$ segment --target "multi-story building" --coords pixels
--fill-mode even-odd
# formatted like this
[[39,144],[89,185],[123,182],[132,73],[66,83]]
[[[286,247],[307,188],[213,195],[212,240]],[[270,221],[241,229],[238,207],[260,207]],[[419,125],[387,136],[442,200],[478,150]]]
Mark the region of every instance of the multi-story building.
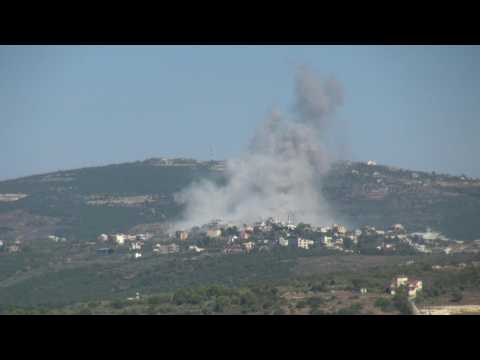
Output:
[[187,240],[189,235],[187,231],[177,231],[176,234],[177,239],[181,241],[185,241]]
[[298,238],[297,241],[297,246],[298,248],[302,248],[307,250],[310,249],[311,246],[313,246],[314,242],[313,240],[304,239],[302,238]]
[[333,245],[333,240],[331,236],[327,236],[325,234],[322,238],[322,242],[325,246],[329,247]]

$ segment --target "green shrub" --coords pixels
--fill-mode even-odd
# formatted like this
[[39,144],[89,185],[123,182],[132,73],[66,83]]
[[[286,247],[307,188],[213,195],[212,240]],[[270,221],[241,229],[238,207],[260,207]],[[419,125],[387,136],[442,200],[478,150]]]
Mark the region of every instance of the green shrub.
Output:
[[361,314],[362,306],[361,304],[357,303],[355,303],[348,307],[338,310],[337,313],[339,315],[357,315]]
[[111,306],[115,309],[121,309],[125,307],[126,305],[127,304],[123,301],[118,299],[119,300],[115,300],[111,302]]
[[393,308],[392,300],[391,302],[389,299],[383,298],[377,298],[374,303],[374,306],[380,309],[382,310],[380,311],[386,312],[391,311]]

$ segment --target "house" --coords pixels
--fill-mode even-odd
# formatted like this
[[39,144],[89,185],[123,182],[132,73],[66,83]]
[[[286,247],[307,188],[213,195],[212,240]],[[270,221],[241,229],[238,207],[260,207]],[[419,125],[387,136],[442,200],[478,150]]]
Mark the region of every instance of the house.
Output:
[[254,243],[250,241],[250,242],[243,243],[242,245],[248,253],[250,251],[254,248]]
[[9,253],[16,253],[20,251],[20,247],[18,245],[14,244],[15,245],[9,245],[7,249]]
[[427,249],[426,245],[422,244],[413,244],[413,247],[418,251],[424,253],[429,253],[432,251],[429,249]]
[[101,242],[105,242],[108,241],[109,238],[107,234],[101,234],[97,237],[97,241]]
[[141,250],[143,246],[144,245],[140,242],[134,242],[132,243],[131,244],[131,250]]
[[405,230],[404,226],[400,224],[395,224],[392,226],[392,230],[396,232],[404,232]]
[[243,229],[240,233],[240,239],[243,240],[248,240],[250,237],[250,233],[244,230]]
[[398,289],[402,287],[406,288],[408,296],[412,298],[416,297],[418,291],[422,290],[423,286],[423,281],[415,279],[410,279],[405,276],[397,276],[391,283],[388,289],[388,291],[391,295],[395,295]]
[[136,235],[134,235],[126,234],[125,236],[125,240],[128,241],[135,241],[137,239]]
[[153,236],[153,234],[147,233],[143,234],[137,234],[136,236],[136,240],[141,241],[146,241],[152,238]]
[[411,279],[408,284],[408,295],[413,298],[415,298],[417,294],[418,291],[422,290],[423,286],[423,282],[420,280]]
[[176,244],[172,243],[172,244],[165,245],[161,244],[156,244],[153,250],[155,252],[159,254],[167,254],[178,253],[179,251],[179,246]]
[[187,231],[177,231],[176,234],[177,239],[181,241],[185,241],[187,240],[189,235]]
[[111,236],[111,240],[112,240],[119,245],[124,245],[126,238],[127,237],[123,234],[114,234],[112,235]]
[[367,288],[361,288],[360,291],[361,294],[363,295],[367,294]]
[[142,254],[138,252],[135,252],[134,257],[136,259],[142,257]]
[[328,236],[324,235],[321,240],[324,245],[327,246],[327,247],[332,245],[332,241],[333,241],[331,236]]
[[322,227],[324,226],[320,227],[320,232],[323,234],[328,233],[331,229],[328,227]]
[[311,249],[310,248],[314,243],[314,241],[306,239],[300,238],[298,238],[297,241],[297,246],[298,248],[302,248],[307,250]]
[[278,244],[283,247],[284,247],[288,246],[289,242],[288,243],[288,239],[284,239],[283,237],[280,237],[278,241]]
[[3,240],[0,240],[0,250],[2,250],[4,246],[4,244],[5,244]]
[[342,235],[346,234],[347,230],[347,228],[343,225],[339,225],[335,224],[334,226],[333,224],[333,230],[339,234],[343,234]]
[[377,164],[376,162],[372,160],[368,160],[367,163],[368,166],[376,166]]
[[250,234],[251,234],[255,231],[254,230],[252,226],[246,226],[244,229],[244,231]]
[[407,235],[403,234],[400,234],[396,236],[398,240],[403,241],[407,241]]
[[207,237],[212,238],[216,238],[220,237],[222,233],[220,229],[211,229],[207,230]]

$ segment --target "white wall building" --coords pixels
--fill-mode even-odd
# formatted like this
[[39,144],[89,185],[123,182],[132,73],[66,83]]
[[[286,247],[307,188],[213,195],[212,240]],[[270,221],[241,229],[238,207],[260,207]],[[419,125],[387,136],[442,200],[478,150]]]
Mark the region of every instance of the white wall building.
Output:
[[106,234],[100,234],[97,238],[98,241],[104,242],[108,241],[108,235]]
[[298,238],[297,241],[297,246],[298,248],[302,248],[308,250],[309,250],[312,245],[313,247],[314,241],[312,240],[305,239],[301,238]]
[[124,245],[126,238],[127,237],[123,234],[113,234],[112,237],[113,241],[119,245]]
[[282,237],[280,237],[278,242],[280,246],[284,247],[288,246],[289,242],[287,241],[289,240]]

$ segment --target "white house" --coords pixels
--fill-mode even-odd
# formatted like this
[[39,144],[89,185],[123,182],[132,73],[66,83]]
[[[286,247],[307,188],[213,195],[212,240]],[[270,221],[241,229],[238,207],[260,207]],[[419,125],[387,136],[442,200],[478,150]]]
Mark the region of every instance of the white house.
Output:
[[403,225],[401,224],[394,224],[392,227],[393,230],[396,231],[404,231],[405,229]]
[[164,245],[160,244],[156,244],[153,250],[155,252],[159,254],[168,254],[175,253],[179,252],[179,247],[177,244],[171,243],[173,244]]
[[123,245],[125,243],[126,237],[124,234],[114,234],[110,237],[112,237],[113,241],[119,245]]
[[280,237],[278,242],[280,246],[284,247],[288,246],[289,242],[287,241],[289,240],[282,237]]
[[297,246],[298,248],[302,248],[308,250],[310,249],[310,245],[311,246],[315,243],[313,242],[315,241],[301,238],[298,238],[297,241]]
[[324,234],[330,231],[330,228],[328,227],[322,227],[324,226],[320,227],[320,232]]
[[134,250],[141,250],[142,248],[142,243],[138,242],[135,242],[131,243],[131,249]]
[[326,236],[326,235],[322,237],[322,243],[326,246],[331,246],[332,244],[332,237],[330,236]]
[[221,236],[221,230],[219,229],[209,229],[207,232],[207,237],[212,238],[217,238]]
[[399,276],[394,279],[390,285],[389,290],[389,291],[391,295],[395,295],[397,289],[401,287],[405,287],[407,290],[408,296],[412,298],[416,297],[418,291],[421,291],[423,287],[423,283],[421,280],[411,279],[405,276]]
[[100,234],[97,238],[98,241],[104,242],[108,241],[108,235],[106,234]]

